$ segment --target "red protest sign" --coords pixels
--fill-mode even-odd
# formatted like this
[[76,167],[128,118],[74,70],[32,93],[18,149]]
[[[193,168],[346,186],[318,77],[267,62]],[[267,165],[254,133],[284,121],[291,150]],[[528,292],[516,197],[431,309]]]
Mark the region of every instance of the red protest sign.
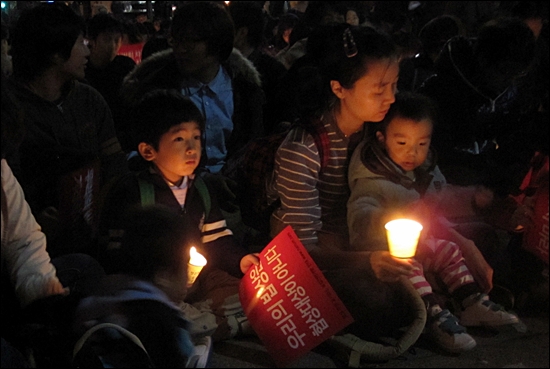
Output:
[[118,55],[122,55],[127,56],[133,59],[136,63],[136,64],[140,64],[141,62],[142,51],[144,44],[144,42],[140,42],[142,43],[130,44],[122,45],[119,50],[117,54]]
[[309,255],[290,226],[288,226],[271,241],[260,254],[260,265],[251,267],[240,282],[240,300],[250,323],[277,365],[286,366],[353,322],[353,318]]

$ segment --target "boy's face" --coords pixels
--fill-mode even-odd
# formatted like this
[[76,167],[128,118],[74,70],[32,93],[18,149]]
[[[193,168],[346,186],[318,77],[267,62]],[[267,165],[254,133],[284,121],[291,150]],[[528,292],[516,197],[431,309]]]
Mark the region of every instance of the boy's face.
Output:
[[179,185],[184,177],[192,174],[199,164],[201,156],[201,131],[199,125],[195,122],[183,122],[179,124],[172,126],[169,131],[162,135],[159,142],[158,150],[155,150],[151,145],[146,145],[148,150],[145,154],[140,146],[140,153],[145,159],[154,163],[160,171],[164,178],[174,184]]
[[420,166],[426,159],[428,154],[431,138],[433,126],[431,121],[426,119],[418,121],[397,116],[388,125],[385,136],[381,131],[377,132],[377,137],[379,141],[383,143],[389,157],[405,171],[411,171]]

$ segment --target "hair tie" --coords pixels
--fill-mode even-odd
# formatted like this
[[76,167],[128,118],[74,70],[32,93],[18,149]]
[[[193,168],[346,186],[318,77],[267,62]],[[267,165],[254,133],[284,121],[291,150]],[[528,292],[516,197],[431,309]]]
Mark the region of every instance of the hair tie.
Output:
[[352,34],[350,28],[346,28],[343,33],[343,40],[345,52],[347,57],[350,58],[354,57],[358,54],[358,50]]

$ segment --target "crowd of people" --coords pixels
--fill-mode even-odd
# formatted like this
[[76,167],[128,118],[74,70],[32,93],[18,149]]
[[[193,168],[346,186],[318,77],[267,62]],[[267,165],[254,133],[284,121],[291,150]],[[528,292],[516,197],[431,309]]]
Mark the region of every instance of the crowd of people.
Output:
[[[131,27],[122,19],[118,2],[86,19],[65,2],[43,3],[25,8],[16,19],[2,21],[2,367],[73,366],[72,346],[90,328],[113,324],[138,336],[154,367],[204,367],[215,343],[255,334],[239,300],[239,283],[250,267],[260,264],[259,251],[285,227],[290,226],[355,320],[338,335],[353,335],[355,342],[376,340],[412,323],[413,311],[403,300],[402,281],[408,279],[426,306],[426,336],[439,348],[456,354],[470,350],[477,344],[466,328],[473,326],[495,327],[520,323],[522,310],[537,304],[548,310],[548,296],[533,296],[531,292],[548,281],[548,16],[545,2],[488,2],[475,13],[452,2],[385,2],[331,1],[297,2],[295,8],[276,7],[286,2],[204,1],[179,3],[173,14],[164,7],[154,19],[136,19]],[[251,214],[252,193],[239,181],[246,149],[257,140],[277,135],[282,137],[273,154],[273,171],[258,179],[269,200],[269,214]],[[415,258],[401,260],[390,255],[384,224],[397,216],[416,219],[424,226]],[[186,283],[190,246],[195,246],[209,261],[191,287]],[[121,46],[135,35],[131,29],[142,29],[140,61],[121,54]],[[119,354],[104,350],[103,365],[121,366]],[[118,348],[112,331],[99,338]],[[546,235],[534,232],[545,221]],[[249,221],[267,219],[265,228]]]

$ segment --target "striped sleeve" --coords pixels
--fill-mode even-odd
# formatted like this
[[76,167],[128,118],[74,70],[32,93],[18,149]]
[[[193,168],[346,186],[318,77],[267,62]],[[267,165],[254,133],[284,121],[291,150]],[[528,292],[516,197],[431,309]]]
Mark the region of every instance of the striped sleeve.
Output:
[[304,245],[317,243],[317,231],[321,229],[321,210],[317,185],[319,179],[320,163],[319,153],[312,136],[308,134],[301,128],[291,131],[278,150],[275,159],[276,188],[281,201],[281,206],[273,215],[284,224],[291,224],[298,237]]

